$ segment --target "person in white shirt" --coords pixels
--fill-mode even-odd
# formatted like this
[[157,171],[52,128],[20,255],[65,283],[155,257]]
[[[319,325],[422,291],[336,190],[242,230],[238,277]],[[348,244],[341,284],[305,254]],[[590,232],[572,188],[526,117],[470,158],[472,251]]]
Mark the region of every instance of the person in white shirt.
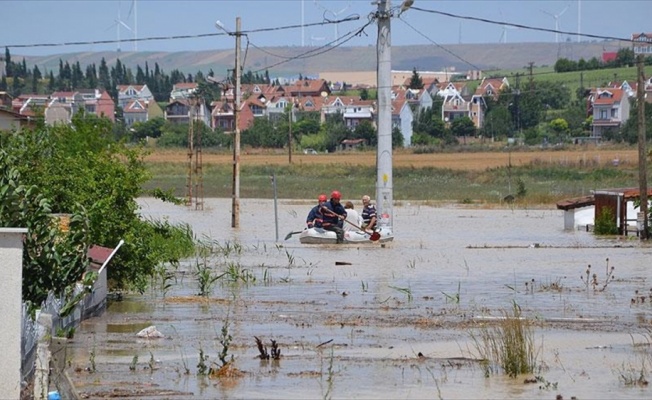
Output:
[[351,231],[359,230],[358,227],[360,227],[362,223],[362,219],[358,213],[354,208],[352,201],[347,201],[344,207],[347,212],[346,221],[349,221],[343,225],[344,230]]

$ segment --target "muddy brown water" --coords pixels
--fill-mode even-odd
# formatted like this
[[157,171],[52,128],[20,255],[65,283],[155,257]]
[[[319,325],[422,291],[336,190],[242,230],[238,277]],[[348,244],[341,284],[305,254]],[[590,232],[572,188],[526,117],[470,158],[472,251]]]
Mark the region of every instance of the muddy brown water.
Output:
[[[231,229],[231,199],[207,199],[203,212],[170,205],[151,199],[140,199],[144,216],[190,223],[197,236],[232,249],[229,256],[209,260],[223,271],[228,263],[243,276],[255,277],[255,283],[218,281],[207,300],[196,296],[200,287],[194,274],[195,259],[181,264],[171,288],[165,293],[158,282],[145,295],[127,294],[122,301],[111,302],[106,313],[81,324],[68,350],[69,372],[78,391],[86,398],[180,399],[253,398],[531,399],[536,398],[621,399],[652,398],[652,387],[626,384],[624,378],[652,377],[648,340],[652,337],[651,246],[634,238],[601,238],[582,231],[563,231],[563,212],[551,209],[475,209],[452,205],[437,207],[406,203],[394,207],[396,240],[384,247],[374,244],[335,246],[301,245],[296,235],[284,242],[287,232],[301,230],[311,202],[283,201],[278,202],[278,243],[272,200],[241,200],[240,229]],[[539,368],[533,375],[511,378],[499,373],[486,377],[471,336],[479,322],[498,319],[516,303],[526,317],[534,319]],[[225,320],[232,338],[226,352],[238,374],[223,378],[198,376],[200,352],[207,356],[206,365],[219,361]],[[254,336],[270,349],[274,339],[282,352],[280,360],[260,360]],[[582,280],[589,264],[601,288],[605,282],[608,267],[614,266],[614,276],[603,291],[595,291]],[[148,340],[135,337],[138,331],[153,324],[166,337]],[[539,383],[524,383],[525,379],[539,376]]]

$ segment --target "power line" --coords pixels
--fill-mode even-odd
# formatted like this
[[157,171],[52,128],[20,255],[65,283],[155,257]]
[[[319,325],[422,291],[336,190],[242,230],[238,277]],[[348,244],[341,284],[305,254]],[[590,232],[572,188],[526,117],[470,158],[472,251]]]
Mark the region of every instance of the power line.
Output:
[[[273,68],[291,61],[314,57],[325,53],[335,49],[351,40],[355,37],[361,35],[368,26],[374,22],[371,18],[369,21],[359,28],[351,31],[315,49],[310,50],[295,56],[289,57],[284,57],[285,59],[281,61],[261,68],[251,72],[256,73]],[[252,44],[253,47],[259,48],[257,47]]]
[[[159,36],[151,37],[114,40],[84,41],[80,41],[56,43],[15,44],[0,45],[0,48],[25,48],[48,47],[57,47],[83,45],[90,45],[107,44],[127,42],[135,42],[156,41],[167,40],[192,39],[230,35],[230,33],[220,32],[212,33],[188,35]],[[321,26],[346,22],[355,21],[360,19],[360,15],[352,15],[339,20],[329,20],[307,24],[291,25],[276,27],[263,28],[248,30],[244,30],[240,32],[242,35],[283,30],[295,29],[304,27]]]
[[465,59],[439,44],[427,36],[403,19],[399,17],[400,22],[401,21],[421,36],[446,52],[470,66],[474,69],[479,71],[481,69]]
[[424,9],[419,7],[412,6],[410,10],[413,10],[460,19],[483,22],[503,26],[508,26],[530,30],[546,32],[560,34],[564,34],[576,36],[581,36],[590,38],[622,41],[633,42],[633,40],[609,36],[597,35],[583,33],[579,34],[576,32],[561,31],[561,30],[536,27],[521,24],[498,21],[483,18],[461,15],[435,10]]

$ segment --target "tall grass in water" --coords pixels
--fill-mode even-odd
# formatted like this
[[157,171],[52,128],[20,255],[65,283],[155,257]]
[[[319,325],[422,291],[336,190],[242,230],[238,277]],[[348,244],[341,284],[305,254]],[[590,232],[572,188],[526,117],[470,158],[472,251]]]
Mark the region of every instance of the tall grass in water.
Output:
[[478,354],[483,361],[484,372],[487,377],[493,373],[498,373],[498,368],[511,377],[515,377],[520,374],[534,373],[537,363],[538,351],[535,347],[532,322],[522,317],[520,307],[514,302],[512,312],[503,311],[503,318],[494,326],[485,325],[475,332],[471,331],[471,338]]

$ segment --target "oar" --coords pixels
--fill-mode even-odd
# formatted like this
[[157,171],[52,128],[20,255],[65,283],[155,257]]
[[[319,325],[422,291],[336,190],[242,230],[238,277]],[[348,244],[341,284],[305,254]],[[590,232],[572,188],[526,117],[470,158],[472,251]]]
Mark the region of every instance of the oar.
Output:
[[285,240],[286,240],[290,239],[293,235],[298,234],[299,234],[303,231],[295,231],[288,233],[285,238]]
[[[374,231],[371,234],[361,227],[345,219],[343,220],[359,230],[360,231],[364,232],[366,234],[370,235],[370,240],[373,241],[378,241],[381,237],[379,232]],[[328,209],[324,207],[321,208],[326,211],[329,215],[333,216],[337,216],[339,219],[339,216]]]

